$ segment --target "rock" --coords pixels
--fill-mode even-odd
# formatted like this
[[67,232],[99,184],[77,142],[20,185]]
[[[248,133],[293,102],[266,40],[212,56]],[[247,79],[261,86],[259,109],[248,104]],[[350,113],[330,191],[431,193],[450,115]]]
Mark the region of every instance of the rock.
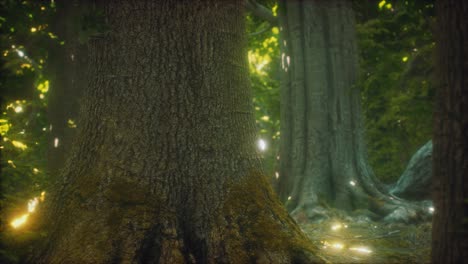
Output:
[[426,200],[431,198],[432,165],[432,141],[429,141],[414,154],[404,172],[394,187],[390,190],[390,194],[394,195],[398,197],[410,200],[418,200],[416,201]]
[[411,224],[430,221],[432,217],[433,211],[430,209],[433,208],[432,202],[428,200],[416,202],[411,206],[399,206],[384,218],[383,221],[389,223],[402,223]]

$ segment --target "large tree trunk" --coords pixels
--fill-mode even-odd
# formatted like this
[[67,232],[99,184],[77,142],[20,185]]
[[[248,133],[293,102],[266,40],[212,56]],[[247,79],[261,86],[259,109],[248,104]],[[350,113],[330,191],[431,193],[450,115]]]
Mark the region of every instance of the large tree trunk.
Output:
[[437,71],[439,75],[439,87],[434,119],[433,158],[433,179],[435,212],[433,222],[432,263],[468,263],[468,167],[468,59],[468,25],[467,21],[468,11],[468,2],[455,0],[442,0],[436,2],[436,7],[438,23]]
[[343,0],[323,1],[289,1],[283,0],[279,9],[282,39],[280,44],[281,48],[282,79],[281,90],[281,128],[280,171],[278,186],[280,196],[294,216],[311,220],[320,219],[327,216],[323,208],[329,206],[349,211],[360,208],[374,210],[374,216],[388,214],[404,204],[396,198],[385,196],[381,191],[367,162],[364,140],[364,129],[360,105],[360,92],[354,85],[357,77],[358,63],[354,16],[350,1]]
[[279,203],[261,173],[259,158],[255,151],[255,128],[249,86],[244,33],[243,4],[239,1],[140,1],[132,2],[120,1],[102,1],[100,7],[109,30],[93,37],[89,45],[88,86],[85,91],[78,133],[65,167],[47,208],[46,229],[49,235],[33,263],[289,263],[295,262],[311,263],[319,260],[309,253],[312,249],[304,241],[304,236]]

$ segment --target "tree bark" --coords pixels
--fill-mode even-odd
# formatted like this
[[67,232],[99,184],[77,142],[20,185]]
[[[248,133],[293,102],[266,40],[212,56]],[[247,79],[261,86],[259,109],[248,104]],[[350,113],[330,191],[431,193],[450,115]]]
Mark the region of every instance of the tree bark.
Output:
[[83,68],[86,67],[86,47],[84,43],[80,43],[76,28],[80,28],[79,24],[82,15],[81,10],[86,6],[86,1],[56,1],[57,10],[56,17],[52,26],[53,31],[64,44],[60,45],[58,40],[50,52],[46,72],[50,80],[50,89],[48,97],[48,118],[49,122],[48,155],[48,172],[52,178],[56,178],[63,167],[74,137],[76,129],[80,98],[83,88],[86,84]]
[[281,206],[261,172],[260,160],[255,150],[255,126],[249,86],[243,11],[243,4],[239,1],[131,1],[98,1],[109,30],[93,37],[89,44],[88,84],[83,96],[80,126],[61,178],[51,195],[45,222],[48,237],[33,263],[312,263],[321,261],[310,253],[316,250],[308,244],[300,230]]
[[434,118],[433,161],[433,197],[435,208],[433,222],[432,263],[468,263],[468,179],[468,78],[468,25],[467,21],[468,11],[468,1],[442,0],[436,2],[436,7],[438,22],[438,36],[436,72],[438,73],[439,85]]
[[364,129],[361,111],[360,91],[354,85],[357,78],[358,60],[354,17],[351,2],[343,0],[323,1],[284,1],[280,2],[280,20],[282,80],[281,87],[281,127],[280,172],[278,187],[280,198],[297,219],[319,220],[327,216],[325,208],[333,207],[348,211],[356,209],[369,209],[378,215],[387,215],[405,203],[395,197],[386,197],[379,186],[368,163],[364,140]]

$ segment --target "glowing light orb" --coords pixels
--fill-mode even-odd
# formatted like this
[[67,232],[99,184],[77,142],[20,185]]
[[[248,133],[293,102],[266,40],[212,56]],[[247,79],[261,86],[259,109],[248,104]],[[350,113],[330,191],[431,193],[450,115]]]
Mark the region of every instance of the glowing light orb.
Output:
[[259,139],[257,143],[257,145],[260,151],[265,151],[267,149],[267,145],[265,140],[261,139]]
[[12,227],[16,229],[17,228],[24,224],[27,220],[29,216],[29,214],[25,214],[21,216],[17,218],[16,218],[10,223]]
[[340,250],[344,248],[344,245],[340,243],[335,243],[331,245],[332,248]]
[[361,253],[368,254],[372,253],[372,251],[366,247],[353,247],[348,249],[351,249],[349,250],[355,251]]
[[17,113],[21,113],[23,110],[22,106],[16,106],[14,109],[15,112]]
[[334,232],[335,231],[341,229],[343,227],[341,223],[336,223],[338,224],[333,224],[331,228]]
[[35,211],[38,203],[39,202],[37,197],[35,197],[35,198],[28,201],[28,212],[31,213]]
[[20,50],[17,50],[17,53],[19,57],[24,57],[24,52]]

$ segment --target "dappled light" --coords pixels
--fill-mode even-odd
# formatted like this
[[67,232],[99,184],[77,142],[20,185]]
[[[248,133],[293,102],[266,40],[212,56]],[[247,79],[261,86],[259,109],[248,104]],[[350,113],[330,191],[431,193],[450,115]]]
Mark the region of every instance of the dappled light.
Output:
[[13,140],[11,142],[13,146],[22,150],[24,150],[28,148],[27,145],[19,141]]
[[321,253],[326,259],[332,263],[427,263],[429,257],[431,229],[429,223],[420,226],[400,224],[387,224],[369,221],[358,218],[348,218],[348,221],[338,221],[334,218],[320,223],[303,225],[303,229],[313,242],[321,249]]
[[67,124],[69,128],[76,128],[77,127],[74,120],[70,119],[68,119]]
[[17,229],[23,226],[27,223],[29,218],[31,214],[35,213],[38,205],[39,203],[44,201],[46,194],[44,190],[40,195],[29,200],[27,204],[27,212],[22,214],[18,217],[14,218],[10,223],[11,226],[15,229]]
[[29,214],[27,213],[19,217],[14,219],[15,220],[11,221],[11,226],[16,229],[17,228],[18,228],[24,224],[25,224],[29,216]]
[[369,249],[370,248],[365,247],[353,247],[349,248],[351,251],[355,251],[360,253],[369,254],[373,252]]

